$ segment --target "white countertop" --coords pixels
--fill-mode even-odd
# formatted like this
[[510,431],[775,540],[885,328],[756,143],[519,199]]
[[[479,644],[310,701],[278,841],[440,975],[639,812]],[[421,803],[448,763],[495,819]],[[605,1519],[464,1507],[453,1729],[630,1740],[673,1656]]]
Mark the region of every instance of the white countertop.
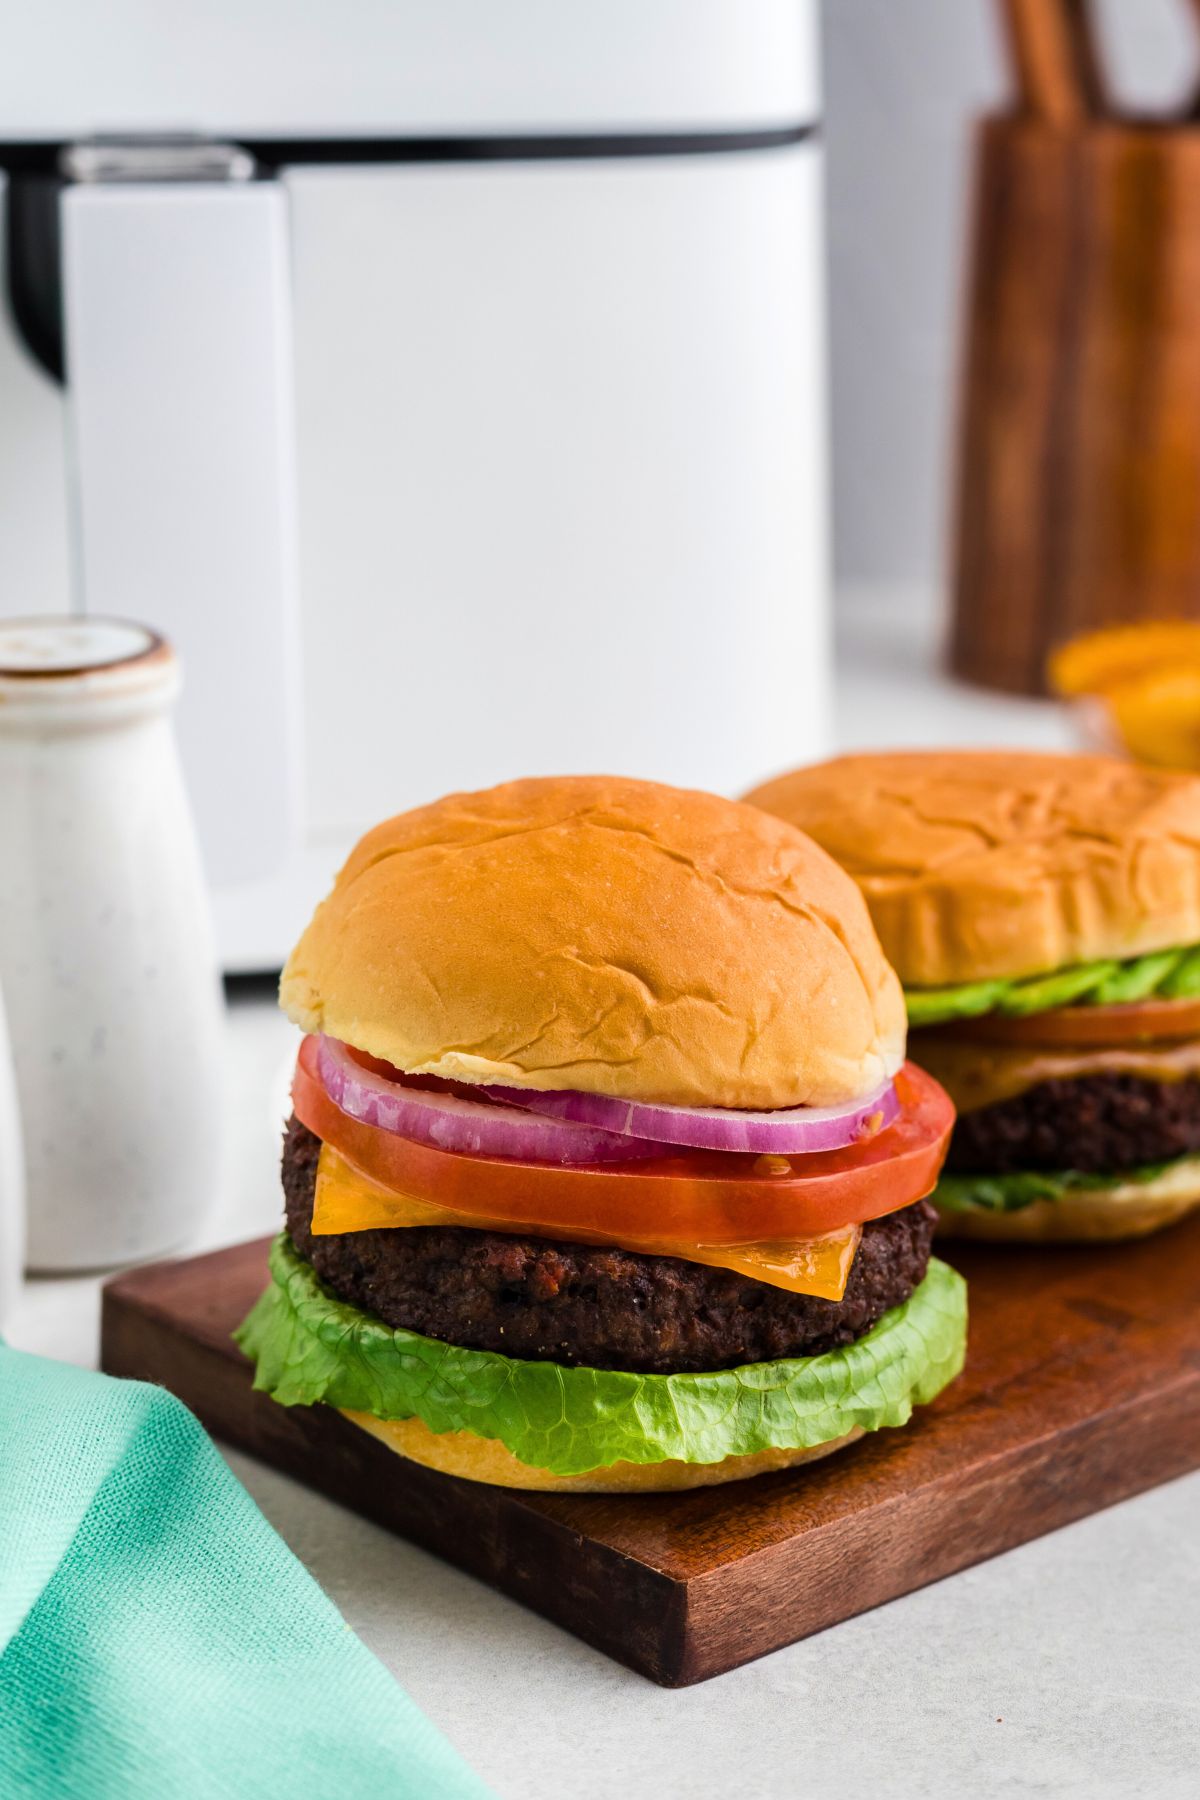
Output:
[[[1196,1793],[1200,1754],[1200,1474],[1173,1483],[692,1690],[662,1691],[492,1590],[242,1455],[230,1461],[268,1516],[363,1638],[504,1800],[639,1800],[643,1797],[934,1796],[1179,1797]],[[1054,709],[955,690],[932,673],[919,634],[897,615],[874,617],[864,608],[853,622],[836,705],[840,745],[937,742],[1066,744],[1064,722]],[[193,1247],[211,1247],[275,1229],[279,1215],[277,1121],[295,1037],[264,988],[237,994],[229,1005],[226,1072],[227,1182]],[[31,1281],[9,1335],[13,1345],[89,1364],[96,1360],[99,1279]]]

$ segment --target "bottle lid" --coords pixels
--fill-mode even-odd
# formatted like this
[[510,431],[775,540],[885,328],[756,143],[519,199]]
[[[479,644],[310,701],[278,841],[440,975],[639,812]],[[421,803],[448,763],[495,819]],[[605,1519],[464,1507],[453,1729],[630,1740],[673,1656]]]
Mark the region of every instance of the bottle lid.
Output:
[[61,723],[70,714],[83,723],[155,709],[173,700],[179,681],[178,662],[169,644],[150,628],[130,621],[80,615],[50,615],[0,620],[0,727],[17,722],[17,716],[55,714]]

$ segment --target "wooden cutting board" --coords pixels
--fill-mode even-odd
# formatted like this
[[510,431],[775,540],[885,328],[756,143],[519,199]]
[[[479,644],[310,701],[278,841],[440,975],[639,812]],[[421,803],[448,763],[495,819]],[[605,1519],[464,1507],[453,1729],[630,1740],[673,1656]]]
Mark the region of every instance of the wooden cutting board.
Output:
[[805,1469],[712,1489],[658,1497],[550,1496],[490,1488],[435,1473],[401,1459],[329,1408],[282,1408],[251,1389],[251,1370],[229,1337],[265,1283],[267,1240],[125,1273],[106,1284],[103,1302],[102,1365],[109,1373],[161,1382],[189,1405],[213,1433],[475,1574],[657,1682],[673,1686],[704,1680],[1200,1465],[1200,1216],[1163,1235],[1123,1248],[1031,1251],[948,1248],[971,1283],[971,1348],[966,1374],[904,1431],[881,1432]]

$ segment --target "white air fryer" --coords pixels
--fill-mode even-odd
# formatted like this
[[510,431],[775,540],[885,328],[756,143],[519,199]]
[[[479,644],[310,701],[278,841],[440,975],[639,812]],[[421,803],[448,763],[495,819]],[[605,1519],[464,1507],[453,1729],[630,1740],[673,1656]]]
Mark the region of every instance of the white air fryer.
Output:
[[177,8],[142,0],[42,0],[7,22],[0,80],[0,168],[7,170],[7,284],[12,318],[0,326],[0,611],[78,610],[144,619],[176,643],[186,670],[180,736],[230,970],[276,967],[352,840],[376,819],[442,793],[527,773],[610,770],[730,791],[826,748],[827,532],[820,151],[813,0],[373,0],[360,6],[219,0]]

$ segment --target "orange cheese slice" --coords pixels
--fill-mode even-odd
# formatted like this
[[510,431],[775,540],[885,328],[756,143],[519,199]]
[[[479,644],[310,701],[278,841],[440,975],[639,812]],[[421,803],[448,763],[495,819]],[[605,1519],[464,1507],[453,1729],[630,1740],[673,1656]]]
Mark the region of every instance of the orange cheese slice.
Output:
[[1108,1048],[1079,1049],[972,1041],[969,1020],[960,1029],[938,1028],[914,1034],[910,1044],[921,1065],[948,1091],[960,1116],[1014,1097],[1045,1081],[1108,1074],[1128,1074],[1166,1083],[1200,1079],[1200,1039],[1177,1044],[1144,1045],[1130,1044]]
[[312,1227],[315,1236],[366,1230],[439,1226],[545,1236],[568,1241],[621,1248],[639,1253],[671,1256],[729,1270],[790,1292],[834,1300],[842,1299],[863,1228],[853,1224],[825,1236],[709,1247],[655,1234],[653,1230],[610,1237],[591,1228],[575,1229],[556,1220],[542,1227],[454,1210],[393,1191],[373,1181],[329,1145],[323,1143],[319,1157]]

